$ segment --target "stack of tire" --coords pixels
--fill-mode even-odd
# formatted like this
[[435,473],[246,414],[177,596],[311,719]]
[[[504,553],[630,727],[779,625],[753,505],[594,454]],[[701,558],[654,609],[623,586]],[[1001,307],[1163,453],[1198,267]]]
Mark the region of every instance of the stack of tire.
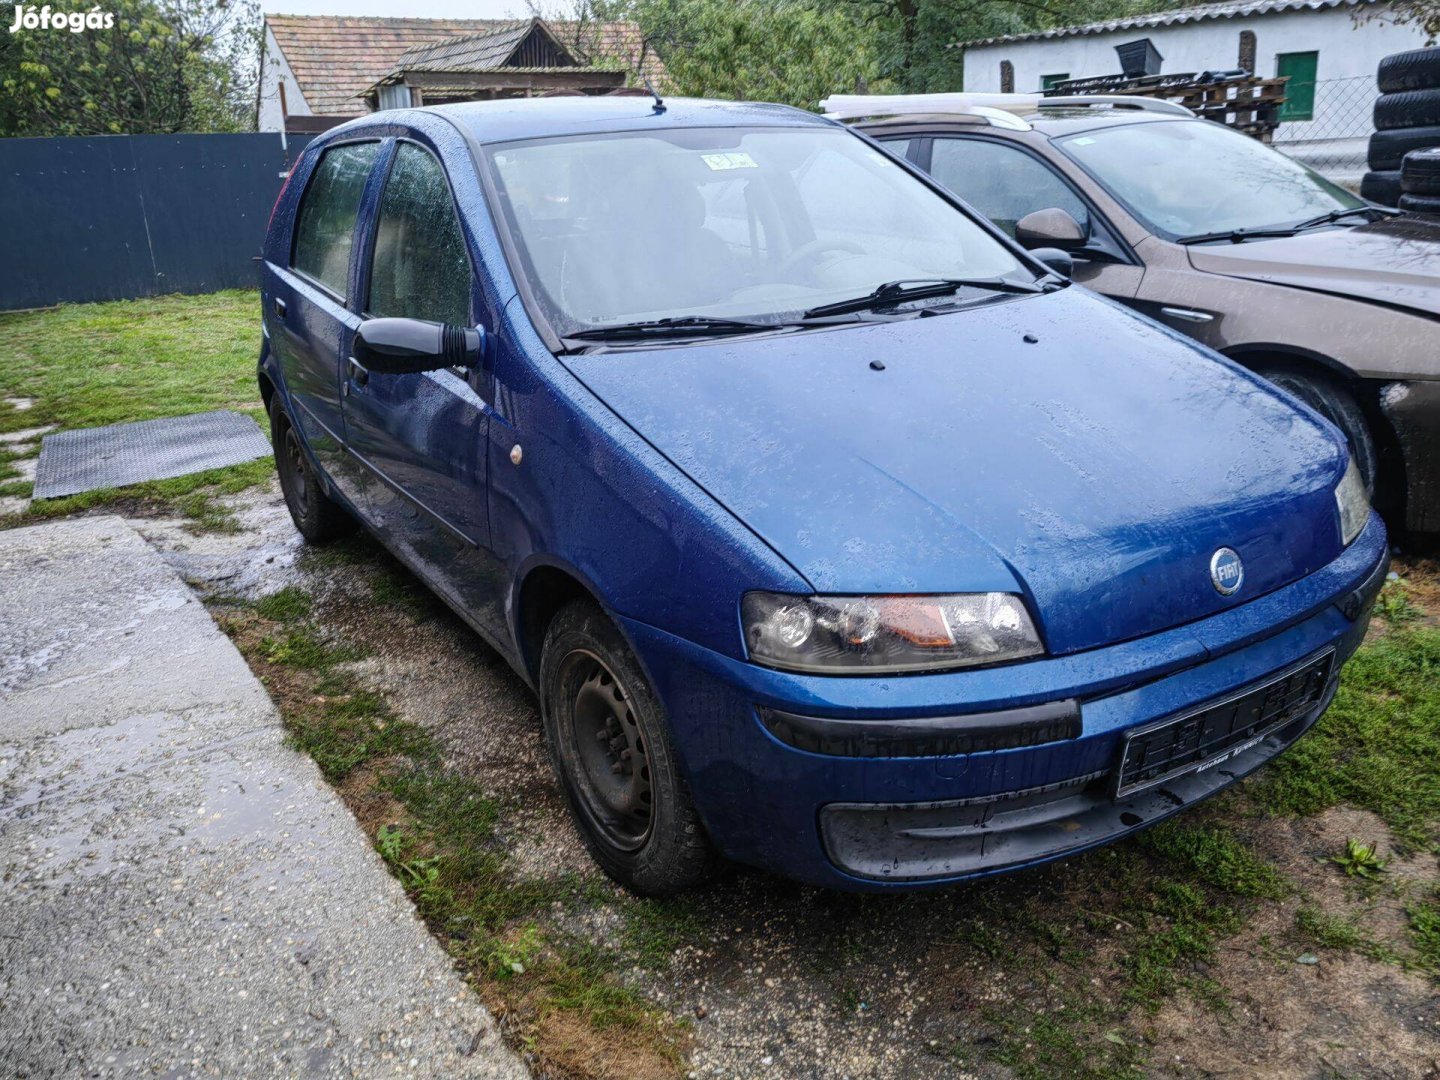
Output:
[[[1402,201],[1407,195],[1430,202],[1440,197],[1440,186],[1433,183],[1433,165],[1421,166],[1425,176],[1414,182],[1424,189],[1407,192],[1402,188],[1401,165],[1411,151],[1440,146],[1440,46],[1413,50],[1386,57],[1379,65],[1377,82],[1381,94],[1374,106],[1375,131],[1370,140],[1368,159],[1370,170],[1361,185],[1361,197],[1383,205],[1404,207]],[[1417,204],[1408,209],[1422,209]]]

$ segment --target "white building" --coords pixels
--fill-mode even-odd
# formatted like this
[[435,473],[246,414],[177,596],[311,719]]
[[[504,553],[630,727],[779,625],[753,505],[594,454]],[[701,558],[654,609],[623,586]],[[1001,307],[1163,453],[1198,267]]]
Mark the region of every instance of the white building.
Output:
[[1340,180],[1355,181],[1363,173],[1366,144],[1373,127],[1376,68],[1384,56],[1425,45],[1425,34],[1415,26],[1399,26],[1385,18],[1387,5],[1371,0],[1262,0],[1211,4],[1129,18],[957,44],[964,52],[964,90],[979,92],[1034,92],[1061,80],[1118,74],[1122,71],[1115,47],[1148,39],[1162,58],[1160,74],[1246,69],[1261,77],[1290,76],[1275,142],[1277,146]]

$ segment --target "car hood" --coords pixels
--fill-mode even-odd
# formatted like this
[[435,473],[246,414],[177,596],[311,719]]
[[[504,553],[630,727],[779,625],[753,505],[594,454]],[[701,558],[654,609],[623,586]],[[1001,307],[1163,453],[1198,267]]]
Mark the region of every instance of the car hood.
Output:
[[1289,237],[1245,242],[1195,245],[1188,249],[1191,263],[1197,270],[1368,300],[1429,314],[1440,314],[1440,225],[1417,217],[1401,217],[1359,226],[1314,230]]
[[[822,593],[930,593],[1002,590],[1026,593],[1051,653],[1064,653],[1139,636],[1217,612],[1307,575],[1335,557],[1340,547],[1334,489],[1345,468],[1343,444],[1334,429],[1282,393],[1179,336],[1076,287],[939,316],[828,331],[563,357],[570,369],[633,428],[769,544]],[[1245,584],[1233,597],[1222,597],[1210,582],[1210,558],[1224,545],[1244,558]]]

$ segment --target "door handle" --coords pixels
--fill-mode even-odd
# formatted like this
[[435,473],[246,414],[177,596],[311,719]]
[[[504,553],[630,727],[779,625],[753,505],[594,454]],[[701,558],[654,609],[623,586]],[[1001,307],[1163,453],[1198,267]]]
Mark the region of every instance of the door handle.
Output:
[[273,309],[276,315],[283,320],[287,313],[287,305],[284,299],[277,296],[273,300]]
[[367,386],[369,375],[368,369],[362,366],[353,356],[348,358],[348,374],[349,380],[359,387]]

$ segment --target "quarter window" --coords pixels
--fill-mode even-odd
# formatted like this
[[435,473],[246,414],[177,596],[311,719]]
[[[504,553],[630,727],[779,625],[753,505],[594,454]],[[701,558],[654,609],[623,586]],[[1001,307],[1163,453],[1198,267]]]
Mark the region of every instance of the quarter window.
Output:
[[1089,216],[1087,208],[1074,191],[1047,166],[1022,150],[996,142],[976,139],[938,138],[933,143],[931,172],[937,180],[973,206],[1009,235],[1014,236],[1017,221],[1032,212],[1053,207],[1065,210],[1088,232]]
[[292,265],[342,298],[346,297],[348,269],[361,195],[378,150],[378,142],[339,145],[324,153],[307,188],[299,209]]
[[456,325],[471,325],[472,272],[466,245],[443,168],[432,154],[411,143],[401,143],[382,195],[373,254],[368,309],[375,316],[413,318]]

